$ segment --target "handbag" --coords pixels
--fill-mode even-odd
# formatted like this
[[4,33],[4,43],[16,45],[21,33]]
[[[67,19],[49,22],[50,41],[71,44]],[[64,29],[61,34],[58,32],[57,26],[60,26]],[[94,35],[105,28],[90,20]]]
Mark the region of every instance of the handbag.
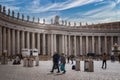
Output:
[[63,64],[61,64],[60,69],[62,71],[66,70],[65,69],[65,65]]

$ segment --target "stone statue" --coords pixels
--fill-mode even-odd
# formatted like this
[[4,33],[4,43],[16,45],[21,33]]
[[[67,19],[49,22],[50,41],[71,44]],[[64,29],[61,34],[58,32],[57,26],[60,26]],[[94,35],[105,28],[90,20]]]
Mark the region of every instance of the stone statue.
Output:
[[82,26],[82,23],[80,21],[80,26]]
[[2,5],[0,5],[0,14],[2,11]]
[[67,26],[67,21],[65,19],[65,26]]
[[38,24],[40,20],[38,17]]
[[24,19],[24,14],[22,14],[22,22]]
[[14,19],[14,10],[12,10],[12,16]]
[[76,26],[76,23],[74,21],[74,26]]
[[10,9],[8,9],[8,16],[10,16]]
[[53,24],[53,19],[51,19],[51,24]]
[[64,25],[64,21],[62,19],[62,25]]
[[6,9],[4,5],[3,8],[3,14],[6,14]]
[[89,25],[87,23],[86,21],[86,25]]
[[19,19],[19,11],[17,14],[17,19]]
[[69,21],[69,26],[71,26],[71,23]]
[[55,25],[59,25],[59,16],[55,16],[55,20],[54,23]]
[[27,16],[27,20],[28,22],[30,17],[28,16]]
[[33,19],[33,23],[35,19],[35,18],[34,16]]
[[45,24],[45,19],[43,19],[43,24]]

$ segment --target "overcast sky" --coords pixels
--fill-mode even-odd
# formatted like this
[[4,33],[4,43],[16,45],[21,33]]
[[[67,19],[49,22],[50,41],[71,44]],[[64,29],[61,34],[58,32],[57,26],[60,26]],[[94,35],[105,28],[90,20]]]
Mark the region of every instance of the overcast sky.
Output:
[[120,21],[120,0],[0,0],[0,4],[4,6],[6,6],[7,10],[9,7],[11,10],[15,10],[15,13],[19,12],[25,15],[26,16],[28,15],[32,17],[33,16],[35,16],[35,18],[39,17],[41,20],[41,22],[44,17],[48,23],[55,15],[59,15],[60,16],[60,20],[66,20],[72,22],[70,23],[78,22],[76,23],[82,22],[83,24],[87,22],[87,23],[91,24],[92,23],[100,23],[111,22]]

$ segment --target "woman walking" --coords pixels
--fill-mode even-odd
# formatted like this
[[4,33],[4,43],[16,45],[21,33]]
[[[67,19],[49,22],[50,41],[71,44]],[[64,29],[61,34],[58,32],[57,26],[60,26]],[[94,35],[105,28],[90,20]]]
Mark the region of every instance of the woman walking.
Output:
[[66,60],[64,53],[61,53],[60,61],[61,63],[61,67],[60,65],[61,72],[62,70],[64,74],[66,72],[65,68]]

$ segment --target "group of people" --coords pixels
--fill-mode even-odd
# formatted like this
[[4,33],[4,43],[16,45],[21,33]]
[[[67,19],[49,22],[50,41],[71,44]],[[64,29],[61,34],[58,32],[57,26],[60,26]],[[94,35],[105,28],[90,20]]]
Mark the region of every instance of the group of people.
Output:
[[[60,73],[60,71],[63,71],[64,74],[66,72],[65,68],[66,60],[64,53],[61,53],[61,55],[55,52],[53,56],[53,66],[51,71],[49,72],[53,73],[55,68],[56,69],[58,70],[57,73]],[[59,67],[60,65],[60,69]]]
[[[53,58],[53,63],[52,70],[49,72],[53,73],[55,68],[56,69],[58,70],[57,73],[60,73],[60,70],[63,71],[64,74],[66,72],[65,67],[66,62],[66,58],[64,54],[65,53],[61,53],[61,55],[57,53],[54,53]],[[104,53],[102,55],[102,69],[106,69],[107,67],[107,55],[108,54]],[[74,59],[73,55],[71,59],[72,65],[73,63],[73,57]],[[68,64],[69,62],[69,58],[71,57],[68,57]]]

